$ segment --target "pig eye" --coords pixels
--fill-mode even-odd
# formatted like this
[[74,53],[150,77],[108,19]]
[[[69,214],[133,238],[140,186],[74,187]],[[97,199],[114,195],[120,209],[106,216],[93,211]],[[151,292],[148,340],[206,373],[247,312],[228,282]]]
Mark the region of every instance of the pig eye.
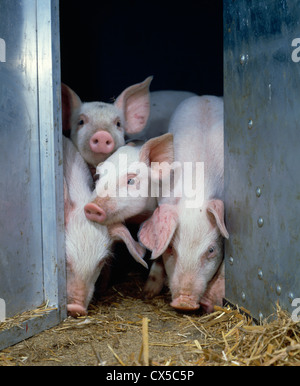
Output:
[[211,255],[215,250],[215,247],[214,246],[210,246],[208,250]]
[[119,120],[116,121],[116,126],[119,128],[121,128],[121,121]]
[[133,178],[129,178],[131,179],[128,179],[127,184],[130,185],[134,185],[135,184],[135,180]]
[[80,126],[84,125],[84,121],[82,118],[80,121],[79,119],[78,126]]

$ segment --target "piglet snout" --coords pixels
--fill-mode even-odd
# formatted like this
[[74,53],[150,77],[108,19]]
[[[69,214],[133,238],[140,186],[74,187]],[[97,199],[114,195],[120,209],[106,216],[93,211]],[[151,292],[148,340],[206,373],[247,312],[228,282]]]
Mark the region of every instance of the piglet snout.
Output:
[[87,315],[87,310],[82,306],[78,304],[68,304],[67,307],[68,315],[69,315],[76,318],[76,317],[83,316]]
[[196,310],[200,308],[200,304],[197,303],[191,296],[187,295],[180,295],[172,301],[170,305],[174,308],[179,310],[186,311],[191,311]]
[[101,224],[106,218],[106,214],[104,210],[94,203],[90,203],[86,205],[85,204],[84,210],[86,217],[86,218],[90,220]]
[[111,134],[106,131],[102,130],[103,131],[97,131],[90,139],[89,143],[91,150],[95,153],[101,153],[106,154],[110,153],[114,150],[115,144],[114,140]]

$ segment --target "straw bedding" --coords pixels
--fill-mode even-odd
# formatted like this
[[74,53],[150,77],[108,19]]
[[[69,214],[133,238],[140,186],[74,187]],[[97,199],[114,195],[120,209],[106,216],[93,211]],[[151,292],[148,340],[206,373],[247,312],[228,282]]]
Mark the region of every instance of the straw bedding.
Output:
[[[142,296],[143,280],[139,274],[135,273],[128,276],[126,280],[113,286],[99,299],[90,305],[88,316],[76,319],[69,317],[59,325],[36,336],[0,352],[0,366],[15,365],[31,366],[38,365],[102,365],[137,366],[141,365],[164,366],[170,365],[181,366],[196,366],[200,365],[217,366],[288,366],[300,364],[300,324],[292,321],[289,315],[280,308],[275,306],[274,317],[264,321],[259,325],[255,324],[252,318],[240,310],[229,306],[216,308],[212,314],[207,315],[199,313],[183,314],[176,311],[169,306],[170,294],[166,292],[151,300],[144,300]],[[37,309],[8,320],[0,325],[0,330],[17,324],[29,317],[37,317],[48,310],[47,304]]]

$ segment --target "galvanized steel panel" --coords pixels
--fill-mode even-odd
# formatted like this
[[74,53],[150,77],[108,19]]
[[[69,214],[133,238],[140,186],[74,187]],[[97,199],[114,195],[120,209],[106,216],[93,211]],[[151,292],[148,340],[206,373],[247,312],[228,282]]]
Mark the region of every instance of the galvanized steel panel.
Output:
[[[29,1],[22,5],[14,1],[1,1],[1,12],[0,35],[6,41],[7,61],[0,66],[0,127],[1,131],[0,152],[1,171],[0,188],[0,200],[1,204],[0,225],[1,229],[0,236],[0,270],[1,274],[0,289],[0,297],[6,301],[7,317],[39,305],[43,302],[42,261],[41,214],[40,187],[39,142],[38,123],[37,74],[36,15],[32,11],[35,1]],[[10,23],[4,22],[11,19]]]
[[276,301],[290,311],[294,310],[291,304],[292,299],[300,296],[300,223],[299,219],[300,207],[300,133],[299,129],[300,121],[299,99],[300,93],[300,65],[292,60],[292,40],[300,36],[300,2],[294,0],[270,1],[272,0],[239,1],[225,0],[224,5],[224,49],[225,123],[225,187],[226,219],[230,234],[230,239],[225,246],[226,276],[226,297],[230,301],[246,308],[257,318],[268,315],[274,312]]
[[31,0],[22,1],[0,0],[0,37],[3,41],[0,66],[0,129],[1,133],[0,150],[1,173],[0,184],[0,298],[6,300],[6,317],[11,317],[18,313],[36,308],[46,301],[57,310],[33,323],[29,322],[23,332],[10,331],[0,334],[0,349],[59,322],[66,315],[65,298],[65,275],[63,202],[61,138],[59,34],[58,1],[45,0],[41,1]]

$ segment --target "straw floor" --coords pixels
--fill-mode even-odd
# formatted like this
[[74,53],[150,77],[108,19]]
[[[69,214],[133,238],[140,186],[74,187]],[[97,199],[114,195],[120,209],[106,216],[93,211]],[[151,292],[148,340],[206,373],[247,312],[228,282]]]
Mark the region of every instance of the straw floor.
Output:
[[[170,294],[166,291],[161,295],[151,300],[144,300],[142,295],[143,279],[139,273],[128,274],[125,280],[109,288],[103,296],[90,305],[88,317],[74,319],[69,317],[59,325],[38,335],[0,352],[0,366],[18,365],[25,366],[46,365],[50,366],[81,365],[104,366],[108,365],[131,366],[147,365],[158,366],[170,365],[181,366],[196,366],[200,365],[215,366],[280,366],[300,364],[300,324],[293,322],[289,315],[277,306],[276,317],[264,322],[260,325],[256,325],[251,318],[238,310],[228,307],[217,307],[212,314],[202,316],[200,312],[188,314],[179,313],[169,306]],[[7,321],[6,324],[0,324],[0,329],[16,323],[29,316],[38,316],[47,311],[46,305],[38,309]]]

